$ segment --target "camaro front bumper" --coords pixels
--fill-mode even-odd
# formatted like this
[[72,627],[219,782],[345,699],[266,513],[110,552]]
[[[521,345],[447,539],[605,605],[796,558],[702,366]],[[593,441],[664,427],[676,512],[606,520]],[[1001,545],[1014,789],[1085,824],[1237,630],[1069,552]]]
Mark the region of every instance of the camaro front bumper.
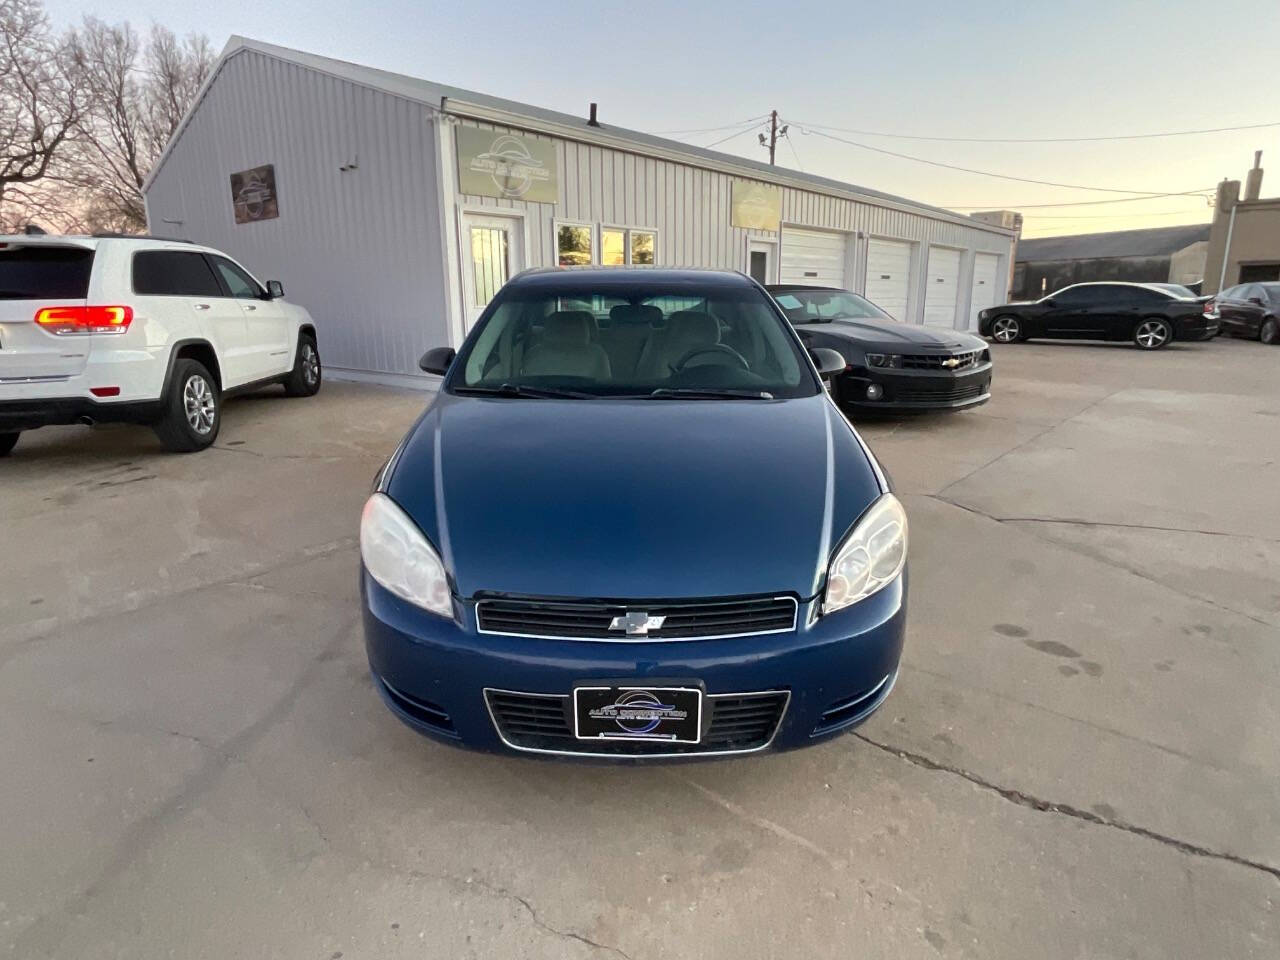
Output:
[[[855,367],[835,380],[835,397],[839,403],[865,411],[880,410],[958,410],[979,406],[989,401],[992,376],[992,363],[986,362],[961,372],[890,369]],[[879,391],[878,396],[870,396],[868,388],[874,385]]]
[[[478,633],[473,602],[455,603],[455,620],[434,616],[390,594],[361,570],[365,640],[375,686],[391,710],[409,726],[434,738],[478,750],[628,760],[693,758],[805,747],[864,721],[886,698],[896,677],[905,634],[906,573],[875,595],[834,614],[814,620],[815,601],[800,601],[795,629],[782,633],[721,639],[617,640],[541,639]],[[572,688],[590,683],[662,687],[695,687],[704,692],[704,746],[668,747],[660,741],[632,742],[607,754],[596,751],[593,741],[576,740],[570,728]],[[777,704],[778,713],[758,742],[715,746],[705,735],[716,722],[717,711],[754,709],[740,704],[756,696]],[[522,738],[511,733],[494,709],[494,695],[534,703],[529,712],[557,717],[563,707],[567,732],[558,740]]]

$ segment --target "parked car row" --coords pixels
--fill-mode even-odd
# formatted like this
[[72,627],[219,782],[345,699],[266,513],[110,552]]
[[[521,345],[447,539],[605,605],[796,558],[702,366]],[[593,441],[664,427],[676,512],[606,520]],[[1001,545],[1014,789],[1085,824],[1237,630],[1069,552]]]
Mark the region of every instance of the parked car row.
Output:
[[315,327],[306,310],[283,300],[283,287],[277,282],[260,283],[247,269],[218,250],[178,241],[102,235],[93,237],[0,235],[0,457],[11,452],[23,431],[54,424],[127,422],[150,425],[167,449],[183,453],[211,446],[219,432],[222,399],[229,394],[276,383],[290,396],[311,396],[320,389],[322,374]]

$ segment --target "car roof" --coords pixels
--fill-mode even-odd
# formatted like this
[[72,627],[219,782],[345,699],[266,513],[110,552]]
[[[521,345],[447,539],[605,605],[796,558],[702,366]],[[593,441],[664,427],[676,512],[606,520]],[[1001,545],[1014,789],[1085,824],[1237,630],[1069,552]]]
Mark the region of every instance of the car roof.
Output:
[[688,267],[659,267],[638,266],[624,267],[582,266],[578,267],[548,267],[531,269],[519,273],[508,282],[509,288],[525,290],[529,289],[550,291],[591,289],[595,290],[660,288],[666,290],[676,287],[690,287],[702,290],[750,289],[755,285],[746,275],[735,271]]

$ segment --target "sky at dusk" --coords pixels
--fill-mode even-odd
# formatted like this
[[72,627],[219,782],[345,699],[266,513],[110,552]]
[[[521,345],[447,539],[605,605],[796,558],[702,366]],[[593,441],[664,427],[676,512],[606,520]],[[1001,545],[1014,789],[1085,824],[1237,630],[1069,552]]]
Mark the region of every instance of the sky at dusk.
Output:
[[[775,108],[791,128],[790,143],[779,144],[778,164],[948,207],[1021,209],[1027,237],[1209,221],[1211,210],[1200,197],[1172,197],[1106,205],[1033,207],[1040,204],[1117,199],[1121,194],[1014,182],[926,165],[830,139],[835,137],[928,160],[1029,179],[1130,191],[1171,192],[1211,188],[1224,177],[1242,178],[1256,149],[1264,149],[1264,195],[1280,194],[1280,17],[1275,0],[1112,2],[829,3],[653,2],[641,5],[566,2],[541,5],[479,2],[455,3],[218,0],[202,4],[152,0],[45,0],[51,18],[62,27],[87,14],[145,29],[157,21],[180,33],[203,32],[218,50],[233,33],[577,114],[597,100],[604,123],[670,135],[705,147],[728,135],[716,150],[767,160],[746,122]],[[1026,139],[1125,135],[1268,123],[1275,127],[1205,135],[1093,143],[974,143],[881,136]]]

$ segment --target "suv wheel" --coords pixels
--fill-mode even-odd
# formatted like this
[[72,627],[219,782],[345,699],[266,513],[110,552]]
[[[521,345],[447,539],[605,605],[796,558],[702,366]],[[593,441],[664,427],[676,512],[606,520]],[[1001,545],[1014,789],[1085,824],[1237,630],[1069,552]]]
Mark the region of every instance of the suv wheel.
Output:
[[1010,343],[1019,341],[1023,338],[1020,320],[1016,317],[1006,315],[995,318],[991,328],[993,339],[1001,343]]
[[171,388],[165,402],[165,412],[153,428],[163,445],[172,452],[193,452],[210,446],[216,438],[220,427],[220,392],[215,381],[203,365],[192,359],[179,359],[175,365]]
[[1273,345],[1280,344],[1280,322],[1275,318],[1266,318],[1261,326],[1259,339],[1262,343]]
[[1167,321],[1159,318],[1148,318],[1138,323],[1133,336],[1133,341],[1137,347],[1146,350],[1154,350],[1166,346],[1173,338],[1173,329]]
[[20,432],[12,432],[10,433],[0,433],[0,457],[6,456],[12,451],[20,436]]
[[293,369],[284,382],[285,391],[288,396],[295,397],[311,396],[318,392],[322,378],[322,368],[315,339],[307,334],[301,334],[299,341]]

